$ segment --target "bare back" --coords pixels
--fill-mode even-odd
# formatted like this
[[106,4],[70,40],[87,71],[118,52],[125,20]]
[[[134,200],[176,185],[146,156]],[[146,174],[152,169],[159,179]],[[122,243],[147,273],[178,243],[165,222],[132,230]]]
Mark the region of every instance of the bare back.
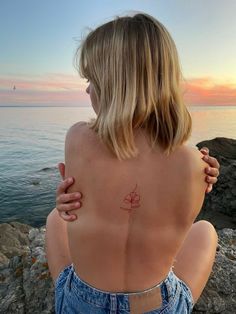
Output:
[[140,291],[152,287],[166,277],[185,238],[203,203],[206,187],[204,171],[205,164],[201,159],[201,153],[195,149],[183,146],[167,157],[160,148],[151,151],[143,131],[137,132],[135,141],[140,153],[138,157],[123,161],[120,161],[111,154],[93,131],[89,129],[86,123],[78,123],[68,132],[65,151],[66,175],[75,177],[75,183],[69,191],[81,191],[83,195],[83,205],[81,209],[74,211],[79,219],[67,224],[68,235],[71,258],[76,271],[82,280],[99,289],[112,292],[123,292]]

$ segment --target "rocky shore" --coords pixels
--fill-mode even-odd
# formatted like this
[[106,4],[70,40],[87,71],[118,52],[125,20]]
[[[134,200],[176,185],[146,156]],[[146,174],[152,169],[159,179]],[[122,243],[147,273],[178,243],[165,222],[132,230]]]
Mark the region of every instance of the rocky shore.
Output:
[[204,203],[201,211],[197,219],[205,219],[210,221],[217,229],[228,228],[236,229],[236,140],[232,139],[222,138],[217,138],[213,140],[205,141],[201,142],[197,145],[199,149],[205,146],[209,148],[211,156],[216,157],[220,164],[220,175],[218,178],[218,182],[214,186],[212,192],[206,195]]
[[54,290],[53,283],[51,279],[45,254],[45,227],[38,228],[34,228],[30,226],[16,222],[4,223],[0,225],[0,297],[0,313],[22,313],[26,313],[30,314],[35,313],[54,313]]
[[[203,208],[197,219],[205,219],[211,221],[217,229],[219,240],[215,263],[208,283],[194,309],[193,313],[205,314],[212,313],[222,313],[229,314],[236,313],[236,213],[235,209],[236,205],[236,140],[219,138],[215,140],[199,143],[197,147],[207,146],[212,154],[217,157],[221,165],[221,174],[218,181],[213,190],[206,198]],[[54,286],[49,273],[45,252],[45,226],[38,228],[16,222],[0,224],[0,313],[12,314],[13,313],[36,313],[54,313]]]

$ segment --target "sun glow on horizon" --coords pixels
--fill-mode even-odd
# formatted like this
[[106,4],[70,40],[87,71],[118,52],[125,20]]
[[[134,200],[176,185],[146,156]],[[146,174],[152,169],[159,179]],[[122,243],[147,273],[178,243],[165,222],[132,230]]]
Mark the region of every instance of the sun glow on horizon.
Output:
[[[0,106],[8,105],[12,104],[17,105],[27,105],[31,104],[54,105],[66,104],[75,105],[90,105],[90,99],[86,92],[87,85],[86,80],[74,75],[52,73],[44,76],[24,77],[13,78],[12,76],[0,78]],[[235,80],[223,80],[215,79],[211,77],[203,77],[199,78],[185,78],[183,85],[184,98],[187,104],[192,105],[236,105],[236,85]]]

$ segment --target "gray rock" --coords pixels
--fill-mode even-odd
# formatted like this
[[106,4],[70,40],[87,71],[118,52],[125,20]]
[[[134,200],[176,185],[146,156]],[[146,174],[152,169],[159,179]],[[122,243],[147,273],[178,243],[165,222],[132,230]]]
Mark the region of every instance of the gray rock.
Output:
[[0,260],[0,313],[37,313],[54,313],[54,286],[49,271],[44,249],[45,241],[45,228],[33,228],[29,226],[17,223],[5,224],[0,224],[0,247],[1,251]]
[[1,224],[0,241],[0,249],[1,255],[4,254],[7,259],[4,260],[7,262],[9,258],[13,257],[14,256],[18,256],[22,254],[22,250],[28,251],[28,247],[29,243],[28,234],[29,230],[33,227],[20,223],[16,222],[11,222],[13,223],[5,223]]
[[218,249],[215,261],[211,275],[205,288],[200,298],[194,308],[193,313],[220,313],[229,314],[236,313],[236,230],[228,229],[223,229],[218,231],[219,241]]
[[222,137],[217,137],[217,138],[210,140],[203,141],[197,144],[198,147],[201,148],[205,146],[206,148],[207,146],[213,156],[221,156],[227,159],[232,159],[236,160],[236,140]]
[[196,220],[204,219],[210,221],[217,229],[228,228],[236,229],[236,140],[232,139],[220,138],[216,138],[208,141],[201,142],[197,145],[199,149],[204,146],[208,147],[210,151],[210,155],[214,157],[219,161],[220,165],[220,176],[218,177],[218,181],[214,186],[213,191],[206,195],[202,209]]
[[[11,230],[10,234],[12,238],[10,244],[16,243],[17,247],[17,251],[11,246],[11,252],[17,252],[17,255],[6,258],[8,262],[4,262],[4,256],[0,265],[0,313],[9,314],[15,313],[38,314],[54,313],[54,286],[49,272],[45,254],[45,227],[35,228],[28,226],[24,230],[21,225],[18,229],[15,225],[15,233],[11,229],[12,225],[0,224],[0,235],[7,230]],[[211,276],[200,298],[194,308],[193,313],[203,314],[214,313],[223,313],[228,314],[236,313],[236,230],[228,229],[218,230],[219,244],[215,262]],[[21,244],[14,240],[19,239],[20,230],[23,231]],[[4,244],[0,240],[0,247]],[[2,255],[7,254],[6,249]],[[28,229],[28,234],[24,231]],[[0,237],[1,240],[6,238]],[[24,236],[28,237],[25,240]]]

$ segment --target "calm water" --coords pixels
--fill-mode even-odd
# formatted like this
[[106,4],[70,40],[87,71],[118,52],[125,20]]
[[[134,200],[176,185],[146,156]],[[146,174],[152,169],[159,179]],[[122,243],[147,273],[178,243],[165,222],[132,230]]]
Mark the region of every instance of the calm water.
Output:
[[[57,171],[57,163],[64,160],[64,141],[66,132],[71,125],[76,122],[82,120],[86,120],[96,116],[91,108],[87,107],[69,108],[55,107],[46,108],[40,107],[35,108],[29,107],[13,108],[0,107],[0,222],[17,221],[30,224],[34,226],[40,226],[45,224],[46,217],[55,205],[55,192],[57,184],[61,179]],[[193,146],[200,141],[217,137],[223,137],[236,138],[236,107],[192,107],[190,110],[192,114],[193,122],[193,132],[189,144]]]

